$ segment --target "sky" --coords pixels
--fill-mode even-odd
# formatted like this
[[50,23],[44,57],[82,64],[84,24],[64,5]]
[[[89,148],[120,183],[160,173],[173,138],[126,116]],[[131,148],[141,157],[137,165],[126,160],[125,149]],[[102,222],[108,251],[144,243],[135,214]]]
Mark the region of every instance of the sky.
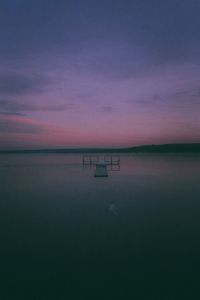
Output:
[[148,144],[200,142],[200,0],[194,0],[54,0],[0,0],[0,149],[26,149],[76,147],[123,147]]

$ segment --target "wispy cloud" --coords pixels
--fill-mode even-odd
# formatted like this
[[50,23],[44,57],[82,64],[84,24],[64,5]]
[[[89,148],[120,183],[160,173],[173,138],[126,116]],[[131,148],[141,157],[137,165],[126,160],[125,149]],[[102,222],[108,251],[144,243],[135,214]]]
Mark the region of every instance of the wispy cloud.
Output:
[[18,95],[30,94],[41,93],[46,85],[50,84],[50,80],[41,76],[35,76],[16,74],[0,74],[0,92],[1,94]]
[[43,104],[25,103],[13,100],[0,100],[0,108],[6,113],[14,114],[20,112],[33,112],[58,111],[64,111],[71,110],[74,106],[71,104],[66,103],[58,104],[52,104],[54,105],[47,104]]
[[25,114],[20,113],[16,112],[12,112],[0,111],[0,115],[7,116],[14,116],[12,115],[17,116],[25,116]]
[[112,112],[113,108],[112,106],[105,106],[107,105],[101,107],[101,109],[102,111],[108,113]]
[[8,133],[27,134],[39,134],[43,132],[44,130],[40,123],[40,122],[33,120],[24,117],[7,115],[8,116],[1,116],[0,121],[0,132],[3,133]]

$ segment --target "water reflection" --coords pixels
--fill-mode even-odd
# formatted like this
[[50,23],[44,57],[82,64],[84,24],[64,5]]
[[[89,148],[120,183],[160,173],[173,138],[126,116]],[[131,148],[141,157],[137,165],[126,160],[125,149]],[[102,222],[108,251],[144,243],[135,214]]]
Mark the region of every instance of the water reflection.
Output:
[[116,207],[116,204],[112,203],[111,203],[109,207],[109,210],[113,215],[118,216],[119,215]]

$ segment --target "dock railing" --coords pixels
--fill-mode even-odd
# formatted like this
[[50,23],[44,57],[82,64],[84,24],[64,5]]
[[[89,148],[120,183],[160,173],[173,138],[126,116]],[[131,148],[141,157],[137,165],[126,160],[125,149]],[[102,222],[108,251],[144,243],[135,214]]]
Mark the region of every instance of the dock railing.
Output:
[[83,165],[96,165],[94,164],[98,163],[99,159],[99,155],[85,155],[82,157],[82,161]]
[[104,161],[109,165],[119,165],[120,163],[120,156],[114,155],[105,155],[104,157]]
[[[101,157],[98,155],[83,155],[82,160],[83,165],[95,165],[99,162]],[[119,166],[120,164],[120,156],[114,155],[104,155],[103,160],[106,164],[112,166],[114,165]]]

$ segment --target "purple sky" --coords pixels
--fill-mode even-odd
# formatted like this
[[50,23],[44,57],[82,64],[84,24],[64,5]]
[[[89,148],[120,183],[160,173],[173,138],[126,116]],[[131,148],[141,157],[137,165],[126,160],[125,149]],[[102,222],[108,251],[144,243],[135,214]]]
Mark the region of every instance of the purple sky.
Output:
[[130,0],[126,1],[110,0],[42,0],[0,0],[0,149],[28,148],[112,146],[116,147],[146,144],[184,142],[200,142],[200,2],[196,0]]

